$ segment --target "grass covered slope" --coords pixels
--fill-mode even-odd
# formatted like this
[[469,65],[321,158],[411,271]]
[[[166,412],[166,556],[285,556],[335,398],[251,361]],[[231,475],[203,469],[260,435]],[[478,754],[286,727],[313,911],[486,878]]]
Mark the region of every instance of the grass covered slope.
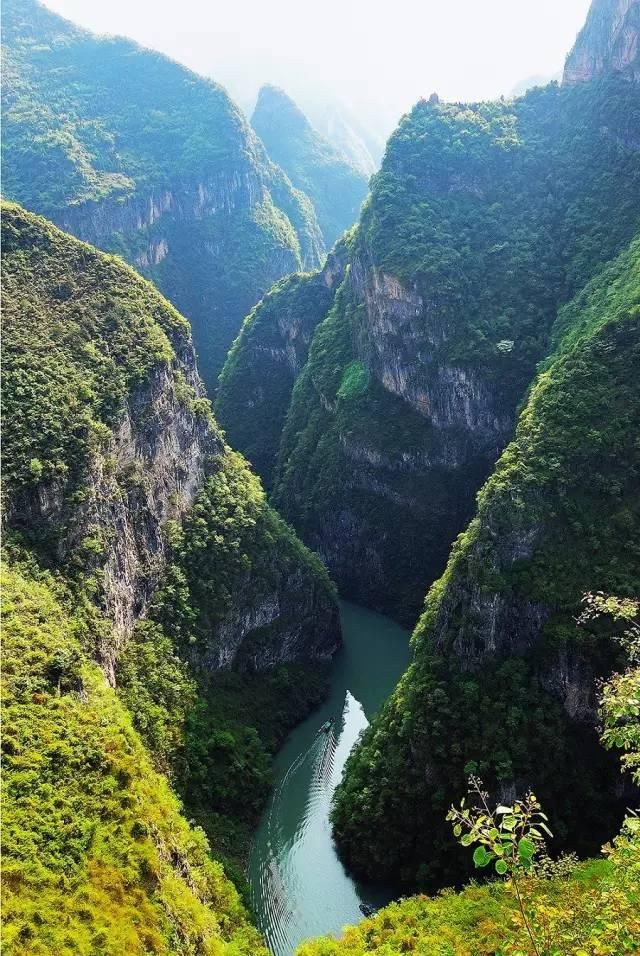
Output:
[[77,27],[32,0],[7,0],[3,12],[3,194],[50,218],[75,235],[109,251],[117,251],[149,276],[192,322],[204,376],[211,387],[243,317],[277,278],[302,266],[318,267],[325,250],[311,203],[269,159],[241,113],[222,88],[165,57],[122,38],[99,37]]
[[165,778],[155,772],[127,712],[83,648],[93,642],[86,623],[69,610],[68,595],[57,580],[28,566],[6,566],[3,575],[3,877],[2,881],[3,949],[7,954],[70,952],[85,954],[201,953],[255,956],[265,952],[221,866],[212,861],[204,835],[187,824]]
[[477,515],[455,544],[444,576],[432,587],[414,637],[415,660],[350,759],[334,807],[335,834],[346,859],[359,874],[378,879],[393,877],[414,886],[459,877],[460,860],[448,850],[444,816],[449,805],[464,790],[467,773],[476,771],[501,798],[532,784],[556,826],[557,844],[588,851],[611,834],[616,822],[616,799],[612,791],[613,771],[597,745],[594,693],[597,678],[609,672],[616,661],[616,647],[596,629],[579,629],[575,619],[583,593],[594,590],[634,597],[640,590],[640,462],[636,437],[640,406],[637,370],[640,357],[640,247],[637,241],[611,266],[605,270],[560,314],[554,354],[538,377],[519,420],[516,434],[479,496]]
[[632,239],[640,224],[640,167],[636,133],[640,115],[639,87],[614,77],[572,88],[546,87],[509,103],[455,104],[421,101],[401,122],[392,138],[360,219],[344,285],[327,319],[317,329],[306,366],[296,385],[283,435],[273,499],[306,541],[324,557],[340,586],[355,599],[408,620],[417,617],[426,586],[442,572],[451,543],[473,513],[474,497],[512,433],[516,409],[549,347],[549,336],[559,308]]
[[331,248],[341,235],[355,223],[368,188],[367,177],[314,128],[303,113],[282,89],[267,85],[261,88],[251,122],[254,129],[264,144],[270,157],[286,172],[295,187],[303,191],[313,202],[326,247]]
[[4,314],[4,398],[5,405],[4,476],[10,497],[41,483],[59,482],[68,489],[67,498],[78,492],[91,458],[105,441],[137,389],[162,368],[181,381],[183,409],[207,417],[207,401],[196,404],[198,397],[180,369],[192,342],[188,323],[143,279],[120,260],[102,253],[64,233],[45,220],[11,203],[2,203],[2,225]]

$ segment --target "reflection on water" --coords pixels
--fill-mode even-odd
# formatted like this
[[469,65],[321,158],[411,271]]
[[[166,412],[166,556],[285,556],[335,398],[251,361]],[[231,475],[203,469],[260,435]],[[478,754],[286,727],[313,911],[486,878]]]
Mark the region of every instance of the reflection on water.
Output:
[[408,634],[387,618],[343,602],[341,612],[345,647],[336,660],[329,699],[293,732],[276,761],[274,790],[253,844],[249,872],[253,905],[260,928],[275,956],[291,956],[299,942],[311,936],[340,932],[343,926],[361,920],[360,903],[383,905],[389,895],[363,886],[348,876],[337,856],[331,836],[329,814],[332,795],[342,775],[346,759],[358,737],[393,688],[409,660]]

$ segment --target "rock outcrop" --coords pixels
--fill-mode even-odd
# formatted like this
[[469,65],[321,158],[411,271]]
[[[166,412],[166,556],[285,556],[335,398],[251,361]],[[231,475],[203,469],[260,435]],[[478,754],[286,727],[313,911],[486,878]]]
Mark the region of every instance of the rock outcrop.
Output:
[[[412,623],[419,614],[426,587],[443,571],[450,545],[473,514],[475,496],[512,433],[516,410],[548,348],[548,337],[559,306],[629,241],[640,224],[640,157],[635,119],[640,101],[637,87],[614,75],[599,83],[532,90],[516,102],[464,106],[421,100],[392,137],[351,245],[343,281],[326,318],[316,327],[305,366],[298,377],[283,430],[273,486],[273,502],[325,561],[346,595]],[[287,310],[286,292],[276,289],[269,301],[269,329],[274,330]],[[240,396],[251,376],[227,370],[225,389]],[[231,434],[249,414],[241,405],[224,419]],[[246,445],[249,458],[259,450],[255,441]]]
[[563,82],[567,84],[582,83],[611,72],[619,74],[635,82],[640,81],[640,0],[592,0],[587,19],[565,64]]
[[216,417],[224,429],[231,444],[247,457],[267,488],[271,489],[281,436],[295,383],[307,360],[310,343],[316,328],[325,318],[334,301],[337,290],[343,280],[350,241],[347,237],[339,243],[329,255],[323,269],[310,274],[294,274],[276,284],[245,319],[240,333],[229,354],[221,375],[215,406]]

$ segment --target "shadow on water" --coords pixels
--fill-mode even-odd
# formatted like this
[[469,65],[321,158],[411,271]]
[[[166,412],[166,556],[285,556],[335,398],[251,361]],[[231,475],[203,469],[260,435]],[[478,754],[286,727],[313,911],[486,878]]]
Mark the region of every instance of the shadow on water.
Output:
[[347,874],[337,855],[330,831],[329,814],[333,792],[340,780],[347,757],[361,733],[392,690],[409,661],[409,634],[395,623],[375,613],[344,602],[340,605],[345,647],[336,658],[329,697],[322,706],[306,719],[290,736],[276,760],[273,791],[253,843],[249,868],[252,902],[258,923],[275,956],[291,956],[301,941],[314,935],[339,934],[344,926],[362,920],[361,904],[379,907],[391,898],[389,893],[360,884]]

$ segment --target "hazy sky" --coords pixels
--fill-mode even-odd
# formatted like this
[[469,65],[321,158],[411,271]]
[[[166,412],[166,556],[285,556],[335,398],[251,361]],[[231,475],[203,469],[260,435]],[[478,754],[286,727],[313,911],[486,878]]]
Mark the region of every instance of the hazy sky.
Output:
[[47,0],[47,6],[80,24],[100,32],[124,34],[165,53],[224,84],[245,107],[263,82],[277,83],[301,101],[311,97],[339,98],[351,106],[368,125],[389,126],[419,98],[436,90],[443,99],[473,100],[508,94],[516,84],[532,75],[550,76],[561,70],[565,57],[585,19],[590,0],[388,0],[326,0],[312,4],[296,0],[90,0]]

